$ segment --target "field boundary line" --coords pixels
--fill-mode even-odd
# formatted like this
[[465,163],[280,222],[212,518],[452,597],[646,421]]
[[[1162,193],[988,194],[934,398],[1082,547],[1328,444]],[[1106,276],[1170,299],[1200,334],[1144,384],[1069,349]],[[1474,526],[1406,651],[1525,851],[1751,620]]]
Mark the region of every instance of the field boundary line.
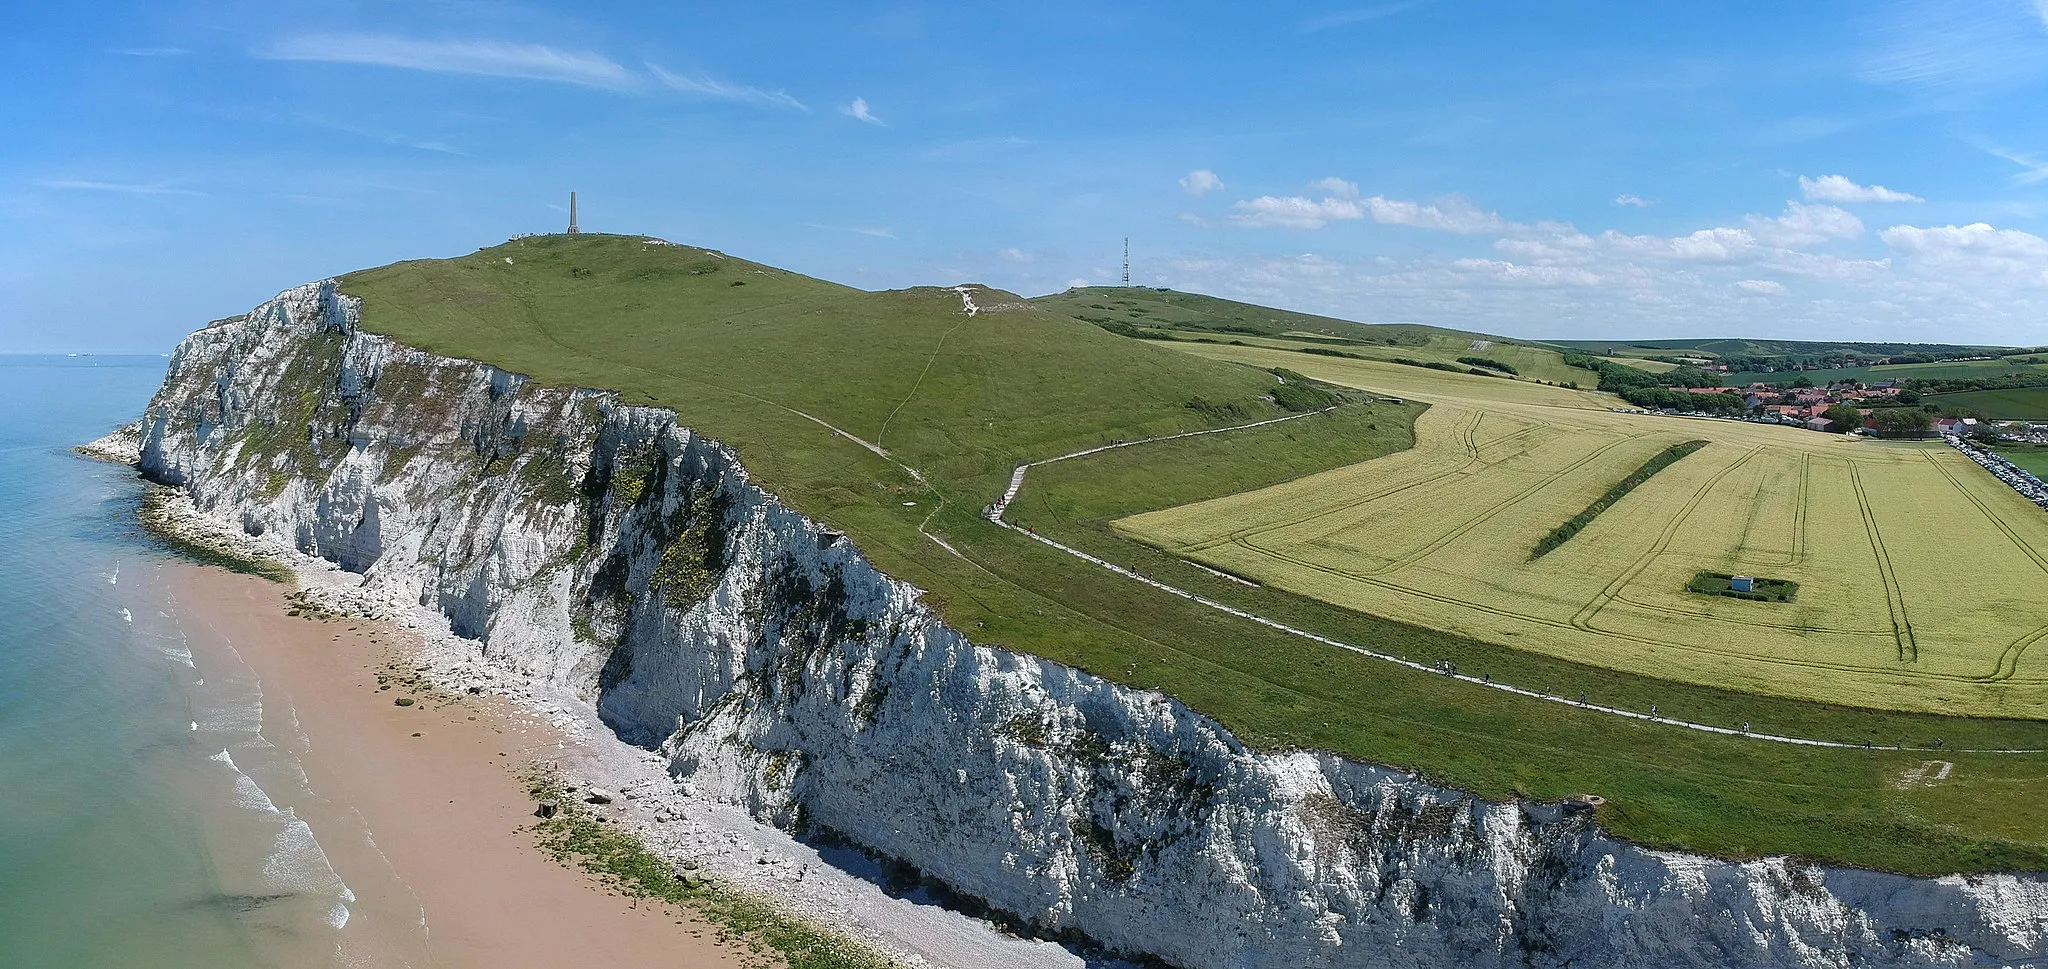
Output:
[[1458,672],[1453,668],[1435,666],[1351,644],[1312,632],[1173,586],[1005,520],[1003,516],[1022,485],[1028,468],[1118,448],[1277,423],[1326,410],[1248,424],[1108,445],[1017,466],[1005,495],[986,509],[985,518],[992,524],[1120,576],[1217,611],[1259,624],[1283,633],[1414,671],[1447,677],[1458,682],[1595,713],[1730,737],[1809,747],[1856,750],[1926,752],[2021,754],[2048,753],[2044,748],[1964,748],[1861,744],[1763,733],[1684,720],[1581,701]]

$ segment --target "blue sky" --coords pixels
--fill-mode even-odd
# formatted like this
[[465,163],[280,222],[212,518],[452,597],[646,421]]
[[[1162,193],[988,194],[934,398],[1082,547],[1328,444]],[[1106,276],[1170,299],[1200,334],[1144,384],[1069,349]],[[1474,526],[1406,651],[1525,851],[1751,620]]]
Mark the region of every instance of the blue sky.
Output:
[[1727,335],[2038,344],[2048,336],[2048,0],[1894,0],[1699,4],[1396,2],[1372,4],[559,4],[495,2],[155,2],[10,8],[0,66],[0,350],[161,350],[206,320],[235,313],[290,284],[400,259],[460,254],[519,233],[560,229],[568,189],[580,192],[584,227],[694,243],[869,289],[979,281],[1031,295],[1116,279],[1122,238],[1131,237],[1135,281],[1372,321],[1418,321],[1535,338]]

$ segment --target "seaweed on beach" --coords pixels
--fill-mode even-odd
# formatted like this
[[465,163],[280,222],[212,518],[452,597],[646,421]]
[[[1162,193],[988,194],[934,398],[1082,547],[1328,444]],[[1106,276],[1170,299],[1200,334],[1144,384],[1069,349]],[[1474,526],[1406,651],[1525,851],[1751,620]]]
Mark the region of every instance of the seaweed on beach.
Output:
[[680,871],[647,849],[641,839],[596,817],[565,791],[557,778],[536,769],[526,780],[530,794],[538,801],[556,803],[556,812],[533,825],[539,846],[560,863],[582,867],[608,887],[631,897],[670,902],[722,927],[721,940],[743,943],[760,955],[772,953],[791,969],[903,969],[897,963],[864,944],[784,912],[768,900],[735,887],[714,876],[687,869]]
[[240,551],[202,537],[193,535],[178,527],[165,506],[174,490],[153,486],[143,495],[139,518],[146,531],[167,549],[180,557],[198,564],[222,568],[233,572],[254,575],[285,585],[295,585],[297,577],[291,568],[279,562]]

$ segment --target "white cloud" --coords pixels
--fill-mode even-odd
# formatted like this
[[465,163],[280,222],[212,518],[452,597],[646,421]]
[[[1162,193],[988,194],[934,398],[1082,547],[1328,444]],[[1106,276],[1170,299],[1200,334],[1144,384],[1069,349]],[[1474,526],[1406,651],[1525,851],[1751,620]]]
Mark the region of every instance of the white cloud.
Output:
[[146,48],[120,48],[114,49],[110,52],[123,56],[140,57],[172,57],[189,55],[191,51],[185,48],[173,47],[148,47]]
[[[1684,236],[1629,235],[1609,230],[1590,240],[1598,249],[1611,254],[1669,260],[1703,262],[1727,262],[1739,259],[1757,249],[1757,241],[1751,232],[1740,228],[1716,227],[1696,231]],[[1582,246],[1567,238],[1566,243],[1573,248],[1595,248],[1590,245]]]
[[1824,175],[1816,180],[1800,175],[1798,182],[1804,198],[1810,201],[1848,203],[1871,202],[1891,203],[1898,202],[1923,202],[1921,197],[1875,185],[1860,185],[1841,175]]
[[1750,216],[1746,222],[1757,239],[1765,244],[1785,248],[1798,248],[1811,246],[1835,239],[1852,239],[1860,236],[1864,228],[1860,219],[1845,210],[1829,205],[1788,202],[1784,214],[1775,218]]
[[1195,169],[1179,180],[1179,186],[1190,196],[1200,197],[1210,192],[1223,189],[1225,184],[1216,173],[1208,169]]
[[1025,263],[1033,261],[1032,255],[1019,248],[1011,247],[999,250],[997,255],[1005,261],[1015,263]]
[[1234,203],[1233,208],[1238,213],[1231,216],[1232,223],[1246,227],[1278,227],[1316,229],[1333,222],[1362,219],[1365,213],[1358,204],[1349,200],[1328,198],[1319,201],[1297,196],[1284,197],[1263,196]]
[[1968,288],[1974,283],[2020,283],[2034,286],[2048,281],[2048,240],[2020,230],[1998,229],[1983,222],[1963,226],[1919,227],[1896,225],[1881,231],[1878,236],[1912,270],[1935,270],[1949,283]]
[[1376,196],[1363,200],[1375,222],[1410,226],[1466,234],[1505,230],[1511,225],[1496,214],[1483,211],[1462,196],[1452,195],[1426,205]]
[[197,197],[206,194],[195,190],[174,187],[164,183],[143,184],[129,183],[117,183],[76,179],[56,179],[39,183],[48,188],[65,190],[88,191],[149,196],[184,196]]
[[781,90],[770,91],[750,86],[727,83],[701,75],[694,77],[675,74],[657,65],[649,64],[647,68],[657,81],[673,91],[727,101],[785,107],[808,112],[809,108],[795,98]]
[[608,58],[591,52],[564,51],[541,45],[482,40],[434,41],[376,34],[311,34],[285,38],[253,52],[256,57],[273,60],[358,64],[445,73],[504,77],[550,81],[614,90],[638,88],[642,77]]
[[1308,188],[1321,192],[1326,195],[1341,198],[1357,198],[1359,194],[1359,189],[1356,183],[1348,181],[1335,177],[1327,177],[1309,183]]
[[1370,218],[1377,223],[1409,226],[1465,234],[1507,230],[1516,226],[1493,213],[1483,211],[1462,196],[1452,195],[1427,204],[1375,196],[1359,199],[1356,184],[1333,178],[1320,180],[1310,185],[1330,193],[1320,200],[1299,196],[1265,196],[1235,203],[1232,223],[1246,228],[1277,227],[1316,229],[1333,222]]
[[[1369,254],[1350,260],[1313,255],[1224,255],[1182,259],[1149,276],[1164,285],[1352,318],[1422,322],[1525,336],[1644,338],[1717,332],[1789,337],[1857,333],[1869,338],[1962,343],[2029,343],[2048,314],[2048,238],[1980,224],[1925,227],[1894,225],[1869,238],[1864,221],[1843,207],[1814,200],[1787,201],[1779,212],[1668,235],[1637,235],[1546,221],[1514,222],[1457,195],[1427,203],[1361,195],[1342,179],[1318,179],[1306,195],[1256,197],[1235,203],[1226,218],[1237,226],[1318,229],[1336,222],[1368,220],[1478,236],[1491,243],[1492,254],[1474,259],[1466,242],[1419,242],[1421,255]],[[1883,187],[1809,177],[1816,198],[1852,187],[1860,198],[1874,200]]]
[[1569,267],[1520,265],[1502,260],[1464,258],[1452,261],[1451,265],[1454,269],[1480,275],[1505,283],[1542,286],[1595,286],[1601,282],[1600,277],[1587,270]]
[[872,114],[868,103],[863,97],[856,97],[850,104],[841,109],[844,114],[864,122],[880,126],[886,123]]
[[1089,279],[1079,277],[1067,281],[1066,285],[1068,289],[1086,287],[1090,285]]
[[1625,193],[1615,197],[1613,204],[1617,206],[1642,208],[1648,207],[1651,203],[1637,195]]

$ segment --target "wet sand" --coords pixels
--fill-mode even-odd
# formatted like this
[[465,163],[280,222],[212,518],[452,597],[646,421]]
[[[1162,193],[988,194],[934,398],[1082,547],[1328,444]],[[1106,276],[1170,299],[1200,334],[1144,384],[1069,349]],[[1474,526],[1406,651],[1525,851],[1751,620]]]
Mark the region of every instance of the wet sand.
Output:
[[[343,948],[357,964],[505,968],[595,964],[697,968],[745,966],[751,954],[716,942],[716,928],[672,907],[622,898],[540,852],[530,830],[534,805],[515,774],[529,764],[551,760],[563,748],[554,728],[496,698],[470,696],[435,699],[400,685],[380,692],[379,673],[410,675],[410,631],[358,618],[318,621],[288,616],[285,588],[258,578],[179,563],[164,574],[197,652],[209,649],[233,654],[261,679],[265,721],[305,739],[299,755],[315,800],[292,807],[313,826],[335,870],[357,896]],[[396,706],[395,698],[417,697],[413,706]]]

